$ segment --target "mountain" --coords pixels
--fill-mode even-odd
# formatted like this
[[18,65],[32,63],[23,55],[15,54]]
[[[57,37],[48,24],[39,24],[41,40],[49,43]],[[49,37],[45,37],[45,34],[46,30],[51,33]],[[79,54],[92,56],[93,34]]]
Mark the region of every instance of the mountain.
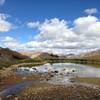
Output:
[[21,52],[21,54],[27,56],[31,58],[35,58],[39,56],[42,52]]
[[58,55],[50,53],[43,52],[41,53],[36,57],[43,59],[58,59],[60,57]]
[[43,52],[22,52],[21,54],[25,55],[31,58],[44,59],[59,58],[57,57],[59,56],[54,54]]
[[100,50],[97,50],[93,51],[81,54],[80,57],[84,59],[93,60],[100,60]]
[[99,62],[100,58],[100,50],[95,50],[93,51],[82,53],[78,55],[72,55],[68,58],[71,59],[80,59],[93,60],[98,60]]
[[16,63],[21,60],[27,59],[30,58],[17,52],[9,49],[10,48],[1,48],[0,46],[0,67],[6,67],[12,64]]
[[9,49],[10,48],[0,48],[0,60],[20,60],[28,58],[28,57],[17,52]]
[[31,58],[40,58],[45,59],[54,58],[67,59],[80,59],[93,60],[100,60],[100,50],[94,50],[96,51],[92,51],[83,53],[77,55],[73,54],[69,54],[62,56],[64,55],[58,55],[44,52],[34,52],[36,53],[32,52],[28,52],[20,53],[27,56]]

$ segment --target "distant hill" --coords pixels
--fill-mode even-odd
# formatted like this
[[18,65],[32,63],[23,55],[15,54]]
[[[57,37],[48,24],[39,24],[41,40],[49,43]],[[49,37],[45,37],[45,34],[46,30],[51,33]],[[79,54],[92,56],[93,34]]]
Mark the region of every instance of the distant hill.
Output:
[[66,62],[81,63],[93,63],[98,64],[96,63],[100,64],[100,50],[94,50],[96,51],[92,51],[83,53],[77,55],[73,54],[61,55],[52,54],[52,53],[41,52],[31,53],[33,52],[29,53],[24,53],[31,58],[35,59],[35,61],[40,61],[55,62]]
[[80,59],[93,60],[98,60],[99,62],[100,58],[100,50],[97,50],[93,51],[82,53],[78,55],[72,55],[66,58],[73,59]]
[[55,54],[42,52],[43,53],[40,53],[37,57],[37,58],[46,59],[58,59],[59,57],[59,56]]
[[0,67],[5,67],[17,62],[21,60],[27,59],[28,57],[17,52],[9,49],[10,48],[1,48],[0,46]]
[[10,48],[0,48],[0,60],[19,60],[28,58],[28,57],[17,52],[9,49]]
[[31,58],[36,58],[45,59],[58,58],[59,56],[55,54],[48,53],[44,52],[22,52],[21,54],[25,55]]
[[71,62],[69,61],[74,62],[79,62],[80,64],[80,62],[84,63],[82,62],[87,63],[89,61],[91,63],[95,61],[95,63],[100,62],[100,50],[91,51],[91,52],[82,53],[78,55],[72,54],[62,55],[58,55],[50,53],[42,52],[34,52],[36,53],[32,52],[23,52],[19,53],[15,51],[11,50],[8,48],[1,48],[0,46],[0,68],[5,67],[7,67],[13,64],[19,63],[38,62],[45,62],[43,61],[52,62],[63,62],[65,59],[65,63],[67,61]]
[[35,58],[41,54],[43,52],[21,52],[21,54],[27,56],[31,58]]
[[81,54],[81,55],[78,56],[81,58],[91,60],[100,60],[100,50],[96,50],[94,51],[93,51]]
[[20,53],[27,56],[31,58],[39,58],[46,59],[53,58],[66,59],[81,59],[94,60],[100,60],[100,50],[94,50],[96,51],[92,51],[83,53],[77,55],[73,54],[61,55],[52,54],[44,52],[34,52],[36,53],[32,52],[28,52]]

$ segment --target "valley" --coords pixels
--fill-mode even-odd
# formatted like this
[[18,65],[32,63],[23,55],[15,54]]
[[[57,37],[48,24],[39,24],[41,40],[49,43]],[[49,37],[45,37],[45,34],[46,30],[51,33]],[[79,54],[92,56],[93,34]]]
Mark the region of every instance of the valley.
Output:
[[[100,70],[99,59],[94,58],[94,57],[89,57],[94,59],[90,59],[83,56],[82,57],[78,55],[77,57],[74,55],[70,55],[70,57],[67,55],[60,56],[58,55],[46,53],[40,53],[35,55],[34,52],[31,56],[20,53],[18,53],[9,49],[4,49],[2,48],[0,52],[0,58],[2,59],[0,63],[0,99],[3,100],[17,100],[15,99],[22,100],[28,100],[26,99],[39,100],[44,99],[49,100],[51,99],[56,100],[60,100],[60,98],[64,100],[66,100],[65,98],[72,100],[74,97],[75,99],[73,100],[90,100],[90,98],[94,100],[99,100],[100,96],[99,94],[100,90]],[[76,92],[77,94],[73,93]],[[61,95],[61,97],[58,96]],[[98,55],[100,54],[95,54]],[[94,95],[89,95],[92,94]],[[89,55],[90,56],[90,52]]]

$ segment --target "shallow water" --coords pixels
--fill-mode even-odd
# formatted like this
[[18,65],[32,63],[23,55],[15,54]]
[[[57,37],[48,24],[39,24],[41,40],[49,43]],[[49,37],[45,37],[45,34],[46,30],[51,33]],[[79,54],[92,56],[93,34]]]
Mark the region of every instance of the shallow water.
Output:
[[[63,70],[61,69],[66,69],[66,67],[69,71],[74,70],[76,71],[69,75],[75,75],[81,77],[98,77],[99,79],[100,75],[100,68],[97,68],[89,66],[79,64],[67,63],[57,63],[50,65],[51,64],[47,64],[40,66],[34,68],[37,68],[38,72],[45,73],[43,72],[48,72],[49,67],[51,70],[56,70],[60,72]],[[35,71],[25,70],[23,69],[27,67],[23,67],[22,69],[18,68],[17,71],[17,72],[22,73],[35,73]]]
[[[36,66],[35,68],[38,70],[34,70],[33,71],[34,67],[31,68],[25,67],[21,67],[16,70],[17,73],[23,74],[42,73],[48,73],[50,71],[59,71],[56,73],[54,73],[53,77],[51,77],[48,81],[44,81],[42,82],[52,83],[50,84],[54,84],[69,85],[74,83],[71,80],[71,78],[73,78],[77,76],[80,77],[95,77],[93,78],[97,77],[100,78],[100,68],[96,68],[89,66],[81,65],[81,64],[65,63],[56,63],[52,65],[48,64],[47,64],[40,66]],[[17,92],[18,91],[19,91],[24,88],[29,86],[33,83],[35,82],[32,81],[29,81],[25,82],[17,84],[14,85],[9,87],[3,91],[1,93],[0,91],[0,96],[7,96]],[[64,74],[63,70],[66,69],[67,69],[68,72]]]
[[25,88],[29,87],[34,84],[43,83],[41,82],[37,80],[38,81],[29,81],[18,83],[14,85],[12,85],[8,87],[2,91],[0,93],[0,97],[6,97],[11,95],[16,94],[21,90]]
[[[92,66],[87,66],[79,64],[67,63],[57,63],[50,65],[49,63],[41,66],[39,66],[35,67],[37,70],[37,71],[31,69],[34,68],[34,67],[31,68],[22,67],[17,69],[17,72],[20,73],[40,73],[49,72],[50,70],[53,71],[58,71],[58,73],[53,76],[55,77],[53,77],[48,81],[49,83],[58,84],[67,84],[71,83],[70,80],[72,78],[77,77],[75,76],[80,77],[92,77],[96,78],[94,77],[98,78],[96,77],[100,78],[100,68],[90,67]],[[68,72],[64,74],[63,70],[66,69],[67,71]]]
[[[63,63],[61,64],[54,64],[54,68],[55,66],[56,68],[63,66],[61,67],[66,67],[70,69],[71,68],[76,69],[76,73],[75,74],[80,77],[96,77],[100,78],[100,68],[97,68],[89,66],[79,64],[67,63]],[[60,68],[60,69],[61,69],[62,68]]]
[[27,81],[29,82],[24,82],[20,83],[10,86],[6,89],[1,92],[0,91],[0,96],[4,96],[4,97],[12,94],[17,92],[18,91],[22,90],[23,88],[28,87],[34,82],[32,81]]

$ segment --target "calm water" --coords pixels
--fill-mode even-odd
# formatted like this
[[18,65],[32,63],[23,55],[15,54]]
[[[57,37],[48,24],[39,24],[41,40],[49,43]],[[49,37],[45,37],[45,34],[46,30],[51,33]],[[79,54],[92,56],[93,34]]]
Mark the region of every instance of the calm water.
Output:
[[[79,64],[67,63],[56,63],[52,65],[48,64],[46,64],[41,66],[35,67],[37,70],[37,72],[42,72],[40,73],[47,72],[48,72],[49,69],[54,70],[52,71],[56,70],[60,72],[64,69],[68,69],[69,71],[69,72],[73,70],[75,70],[75,72],[71,72],[73,73],[69,75],[75,75],[81,77],[100,77],[100,68],[97,68],[89,66]],[[25,67],[20,67],[22,68],[18,68],[17,71],[17,72],[22,73],[35,73],[35,71]]]
[[[36,71],[35,71],[31,68],[22,67],[17,69],[17,72],[22,73],[40,73],[49,72],[50,70],[53,71],[58,71],[58,73],[48,81],[49,83],[58,84],[67,84],[71,83],[70,80],[72,78],[77,77],[75,76],[82,77],[92,77],[96,78],[94,77],[98,78],[96,77],[100,78],[100,68],[96,68],[89,66],[82,65],[80,64],[66,63],[57,63],[50,65],[51,64],[47,64],[40,66],[34,67],[38,70]],[[67,71],[66,73],[62,70],[66,69]]]
[[24,82],[10,86],[6,89],[1,92],[0,91],[0,96],[7,96],[17,92],[18,91],[26,87],[30,86],[33,82],[34,81],[27,81],[29,82]]

